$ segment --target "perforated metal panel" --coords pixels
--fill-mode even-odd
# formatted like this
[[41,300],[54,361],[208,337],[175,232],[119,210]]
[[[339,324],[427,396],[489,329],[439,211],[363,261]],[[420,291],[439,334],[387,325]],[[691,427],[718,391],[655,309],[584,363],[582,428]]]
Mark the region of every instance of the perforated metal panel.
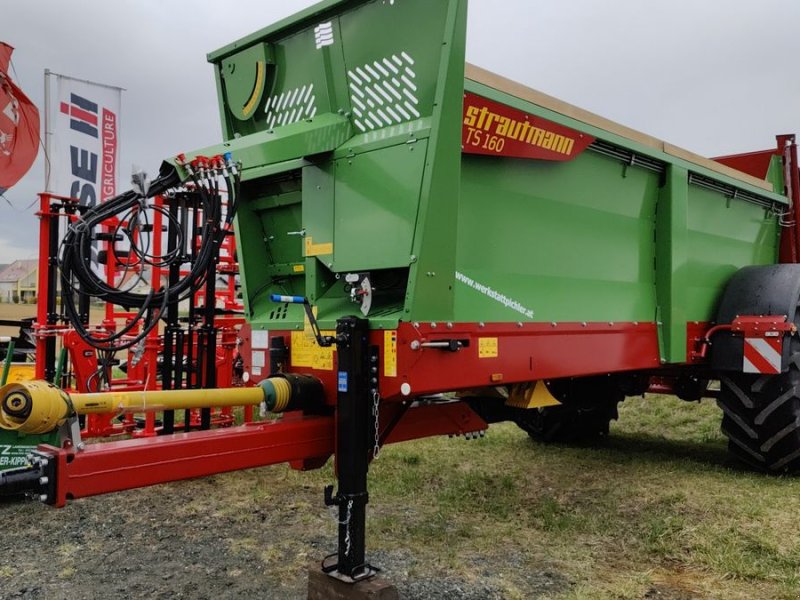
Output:
[[421,116],[419,110],[418,86],[416,82],[415,61],[407,52],[403,52],[379,59],[348,71],[349,86],[355,125],[362,132],[379,129],[417,119]]
[[267,98],[265,105],[266,118],[267,126],[271,129],[277,126],[283,126],[298,122],[304,119],[309,119],[315,116],[318,109],[314,92],[314,84],[312,83]]

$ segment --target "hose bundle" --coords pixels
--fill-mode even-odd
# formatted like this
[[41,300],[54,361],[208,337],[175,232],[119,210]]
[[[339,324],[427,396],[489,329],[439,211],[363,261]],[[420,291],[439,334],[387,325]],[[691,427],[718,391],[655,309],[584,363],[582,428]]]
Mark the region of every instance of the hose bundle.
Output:
[[[147,293],[132,291],[144,279],[144,266],[165,268],[186,262],[184,251],[186,240],[178,220],[164,208],[148,202],[150,198],[167,193],[182,184],[174,167],[165,168],[150,185],[136,185],[137,189],[126,192],[85,211],[68,229],[62,243],[58,262],[61,278],[64,312],[71,325],[88,344],[101,351],[114,352],[130,348],[141,342],[158,323],[168,306],[190,297],[205,284],[210,265],[215,260],[224,237],[230,230],[235,213],[240,180],[236,166],[217,157],[199,169],[186,167],[199,197],[203,220],[197,238],[192,237],[192,244],[199,239],[196,256],[187,275],[171,285],[153,281]],[[101,228],[115,218],[117,223],[110,231],[112,247],[120,238],[129,240],[131,261],[126,261],[126,269],[139,269],[139,278],[120,287],[114,282],[108,282],[93,267],[90,250]],[[106,331],[92,332],[82,320],[75,303],[77,293],[138,312],[125,326],[114,332]],[[178,242],[164,254],[154,255],[150,248],[150,239],[162,232],[153,232],[147,214],[148,209],[159,213],[178,233]],[[227,210],[223,216],[219,185],[220,178],[225,182],[229,200]],[[115,260],[113,253],[109,253],[108,260]]]

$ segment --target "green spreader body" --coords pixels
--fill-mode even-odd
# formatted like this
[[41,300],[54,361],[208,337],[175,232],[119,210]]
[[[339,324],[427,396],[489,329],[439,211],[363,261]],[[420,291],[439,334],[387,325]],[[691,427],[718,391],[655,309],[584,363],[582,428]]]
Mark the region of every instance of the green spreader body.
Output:
[[[242,199],[235,225],[246,314],[257,337],[304,329],[303,306],[272,302],[272,294],[307,297],[324,329],[332,329],[337,318],[360,312],[363,299],[359,286],[366,274],[371,305],[367,314],[373,331],[398,332],[397,345],[386,351],[384,375],[398,379],[384,394],[396,394],[402,383],[435,379],[439,383],[415,385],[414,391],[627,370],[691,363],[692,336],[710,325],[726,282],[741,267],[778,261],[779,216],[786,204],[779,162],[772,168],[770,184],[737,172],[465,64],[466,0],[350,0],[323,2],[290,19],[257,32],[209,55],[216,73],[225,143],[187,156],[229,152],[243,165]],[[414,341],[461,341],[463,362],[443,351],[420,363],[412,353]],[[334,372],[326,357],[297,356],[293,349],[291,368]]]

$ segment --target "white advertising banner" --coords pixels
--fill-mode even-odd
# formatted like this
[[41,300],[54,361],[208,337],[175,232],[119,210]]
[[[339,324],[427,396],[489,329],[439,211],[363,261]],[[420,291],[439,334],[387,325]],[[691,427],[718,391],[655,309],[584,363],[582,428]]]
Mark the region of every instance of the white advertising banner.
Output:
[[93,206],[117,195],[119,137],[120,128],[121,88],[76,79],[45,71],[46,117],[45,144],[48,158],[46,190],[55,195],[77,198],[81,205]]

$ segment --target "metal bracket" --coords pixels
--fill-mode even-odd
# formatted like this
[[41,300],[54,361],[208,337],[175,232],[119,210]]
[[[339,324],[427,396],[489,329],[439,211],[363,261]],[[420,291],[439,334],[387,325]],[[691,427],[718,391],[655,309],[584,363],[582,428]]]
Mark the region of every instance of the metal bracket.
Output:
[[73,415],[66,420],[59,428],[59,435],[63,447],[65,440],[74,448],[79,451],[84,449],[85,445],[82,441],[81,434],[81,428],[78,417],[72,410]]
[[367,317],[371,308],[374,290],[371,284],[369,273],[349,273],[345,276],[346,286],[345,290],[350,294],[350,298],[353,303],[358,304],[363,315]]
[[761,316],[738,316],[729,324],[722,324],[709,328],[704,337],[697,340],[697,348],[693,353],[692,359],[705,359],[708,349],[712,344],[711,337],[717,333],[723,331],[741,335],[745,338],[775,338],[782,337],[785,333],[793,334],[797,333],[797,326],[788,320],[786,315],[777,316],[773,315]]
[[55,504],[56,490],[56,459],[49,454],[37,450],[28,455],[29,465],[21,468],[0,472],[0,497],[23,495],[34,498],[51,505]]
[[325,558],[322,563],[321,568],[322,572],[333,578],[348,584],[352,584],[369,579],[377,575],[382,570],[367,563],[360,566],[361,572],[352,577],[346,575],[338,571],[339,566],[338,562],[329,563],[330,559],[334,559],[338,556],[334,554]]
[[469,339],[448,339],[446,340],[440,340],[420,343],[420,347],[438,349],[450,352],[457,352],[463,348],[469,347],[470,343]]
[[324,505],[328,507],[337,506],[341,503],[341,497],[337,494],[334,495],[334,485],[327,485],[324,489]]

